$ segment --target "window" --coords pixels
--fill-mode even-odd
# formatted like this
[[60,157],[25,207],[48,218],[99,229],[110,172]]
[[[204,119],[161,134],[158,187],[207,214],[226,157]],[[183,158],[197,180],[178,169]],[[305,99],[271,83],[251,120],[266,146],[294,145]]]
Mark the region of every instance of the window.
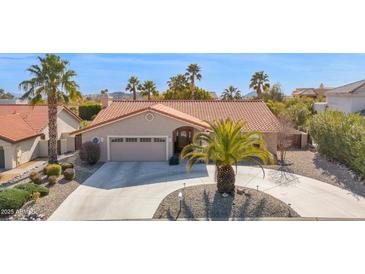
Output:
[[124,141],[123,138],[113,138],[112,137],[111,142],[123,142]]
[[140,142],[152,142],[152,138],[140,138]]
[[137,138],[126,138],[126,142],[137,142]]
[[154,138],[154,142],[165,142],[166,141],[165,138]]

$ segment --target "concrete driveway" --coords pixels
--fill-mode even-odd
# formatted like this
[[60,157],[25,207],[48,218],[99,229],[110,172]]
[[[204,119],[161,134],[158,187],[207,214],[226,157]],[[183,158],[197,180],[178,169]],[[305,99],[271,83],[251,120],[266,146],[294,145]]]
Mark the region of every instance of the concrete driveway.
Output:
[[[177,166],[170,166],[165,162],[107,162],[95,174],[90,177],[69,196],[48,220],[106,220],[139,219],[151,218],[164,197],[174,191],[185,186],[214,183],[214,166],[201,164],[195,165],[191,172],[187,174],[184,163]],[[317,180],[301,176],[273,170],[265,170],[266,175],[264,179],[261,169],[253,167],[239,166],[237,172],[236,184],[243,186],[259,189],[287,203],[303,217],[354,218],[365,218],[365,198],[357,196],[350,192]]]

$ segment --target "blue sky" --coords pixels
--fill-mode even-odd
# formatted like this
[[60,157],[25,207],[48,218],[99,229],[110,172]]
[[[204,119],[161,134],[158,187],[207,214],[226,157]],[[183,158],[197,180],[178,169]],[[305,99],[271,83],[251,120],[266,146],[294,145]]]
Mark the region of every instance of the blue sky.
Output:
[[[203,79],[197,84],[201,87],[219,94],[229,85],[233,85],[239,88],[243,94],[250,92],[248,86],[251,75],[256,71],[264,70],[269,76],[271,83],[281,83],[286,94],[290,93],[295,87],[318,87],[322,82],[326,86],[333,87],[357,80],[365,79],[365,54],[91,54],[82,53],[78,54],[59,54],[65,59],[70,60],[70,68],[76,71],[78,75],[76,79],[83,94],[97,93],[102,89],[106,88],[110,91],[124,91],[128,78],[132,75],[136,75],[141,80],[155,80],[159,91],[164,91],[167,86],[166,81],[172,76],[178,73],[183,73],[190,63],[197,63],[201,66]],[[37,62],[36,56],[41,54],[0,54],[0,87],[11,92],[20,93],[18,86],[19,82],[29,78],[26,68]]]

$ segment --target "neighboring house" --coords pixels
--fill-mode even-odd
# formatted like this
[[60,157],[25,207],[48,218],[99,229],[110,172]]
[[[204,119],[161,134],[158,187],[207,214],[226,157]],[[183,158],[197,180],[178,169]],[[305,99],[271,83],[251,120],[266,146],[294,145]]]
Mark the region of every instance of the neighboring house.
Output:
[[275,155],[277,150],[277,136],[279,124],[277,119],[263,101],[256,100],[248,101],[186,100],[146,101],[112,101],[107,97],[102,97],[102,104],[105,108],[100,112],[90,125],[71,134],[81,138],[82,142],[92,141],[100,144],[101,150],[101,161],[165,161],[175,153],[179,153],[185,145],[191,143],[194,133],[201,131],[209,131],[211,127],[204,121],[212,121],[229,118],[235,121],[241,120],[246,122],[247,130],[256,130],[264,133],[269,150]]
[[356,112],[360,112],[365,110],[365,80],[361,80],[353,83],[348,84],[329,90],[326,95],[327,107],[328,109],[337,110],[347,113]]
[[[0,168],[10,169],[38,157],[48,155],[48,105],[35,106],[15,104],[13,105],[0,105]],[[59,105],[58,110],[57,126],[58,132],[58,151],[60,154],[68,151],[74,151],[75,147],[74,138],[67,136],[69,132],[79,129],[81,120],[80,118],[67,108]]]
[[332,89],[328,88],[296,88],[292,93],[293,97],[300,97],[317,98],[321,98],[326,97],[327,92]]

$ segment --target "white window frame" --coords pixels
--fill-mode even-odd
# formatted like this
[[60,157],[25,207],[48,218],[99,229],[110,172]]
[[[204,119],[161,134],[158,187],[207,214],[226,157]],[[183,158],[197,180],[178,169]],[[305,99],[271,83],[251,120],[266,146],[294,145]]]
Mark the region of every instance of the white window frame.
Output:
[[[126,135],[108,135],[107,138],[107,161],[110,161],[110,149],[111,143],[110,139],[113,138],[137,138],[138,141],[136,142],[139,143],[139,139],[138,138],[165,138],[166,148],[166,159],[164,160],[168,161],[169,149],[168,150],[169,142],[169,136],[150,135],[142,135],[138,136],[132,135],[134,136]],[[151,142],[152,145],[154,142]],[[122,143],[127,143],[125,142],[124,142]],[[153,139],[151,140],[153,141]]]

